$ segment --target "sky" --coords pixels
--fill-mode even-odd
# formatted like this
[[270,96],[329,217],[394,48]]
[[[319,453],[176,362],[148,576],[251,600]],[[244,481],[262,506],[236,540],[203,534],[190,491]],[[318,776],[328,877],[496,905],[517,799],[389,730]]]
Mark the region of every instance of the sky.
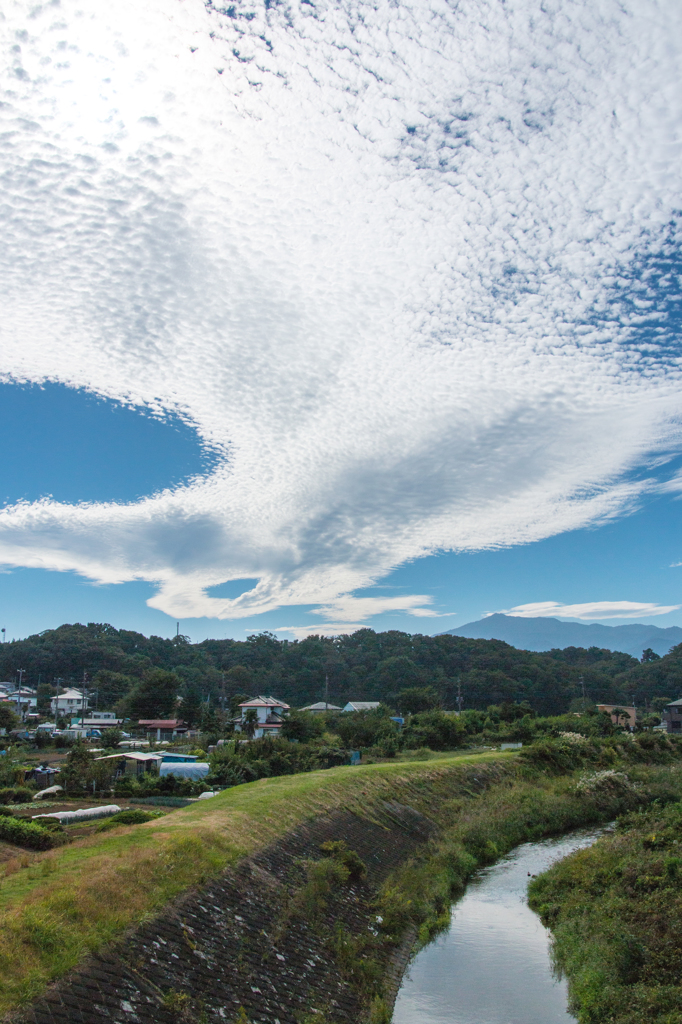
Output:
[[3,141],[0,354],[0,613],[8,640],[70,621],[103,621],[148,633],[241,638],[264,628],[289,638],[369,627],[433,633],[500,611],[592,621],[682,624],[680,506],[682,463],[679,230],[682,8],[675,0],[460,0],[265,3],[243,0],[223,9],[202,0],[120,0],[115,6],[59,0],[32,6],[7,0],[0,28],[6,61],[0,108]]

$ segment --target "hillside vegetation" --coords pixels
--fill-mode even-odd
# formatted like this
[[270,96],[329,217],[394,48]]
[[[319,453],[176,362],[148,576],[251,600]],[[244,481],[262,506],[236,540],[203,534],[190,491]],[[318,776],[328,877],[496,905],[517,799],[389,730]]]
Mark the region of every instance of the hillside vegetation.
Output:
[[[628,704],[634,701],[641,707],[654,697],[677,698],[682,692],[682,644],[666,656],[642,663],[626,654],[597,649],[570,648],[540,653],[522,651],[496,640],[477,640],[446,635],[432,637],[395,631],[376,633],[369,628],[335,638],[312,636],[300,641],[279,640],[268,632],[251,636],[244,640],[209,640],[193,645],[184,637],[165,639],[92,623],[67,625],[0,646],[0,677],[14,679],[18,668],[27,670],[23,682],[39,688],[39,700],[44,709],[56,685],[80,681],[87,672],[90,687],[97,688],[99,708],[111,708],[124,698],[131,700],[131,713],[148,718],[149,692],[166,694],[169,714],[178,693],[186,699],[186,707],[203,699],[228,707],[230,698],[238,694],[273,693],[296,708],[322,698],[325,675],[329,678],[330,700],[341,707],[349,700],[381,700],[394,705],[399,694],[409,688],[431,686],[445,708],[455,708],[460,685],[464,708],[480,708],[509,701],[528,701],[536,713],[547,715],[564,712],[584,692],[590,702]],[[155,713],[164,714],[164,707],[155,705]]]
[[670,806],[626,815],[619,822],[615,834],[602,838],[595,845],[560,862],[530,885],[530,903],[554,933],[554,955],[558,968],[568,976],[572,1008],[581,1024],[640,1024],[644,1021],[661,1024],[682,1024],[682,988],[680,981],[682,958],[682,806],[677,801]]

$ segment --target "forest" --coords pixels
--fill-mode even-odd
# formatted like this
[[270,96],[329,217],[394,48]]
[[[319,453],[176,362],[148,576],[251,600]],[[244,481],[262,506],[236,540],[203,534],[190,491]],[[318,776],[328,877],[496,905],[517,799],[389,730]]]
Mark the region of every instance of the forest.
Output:
[[348,700],[377,700],[398,708],[403,694],[416,688],[431,690],[435,706],[448,710],[481,708],[512,702],[528,702],[537,715],[561,715],[582,699],[594,703],[633,704],[645,710],[654,698],[677,699],[682,693],[682,644],[661,658],[651,652],[643,652],[643,661],[611,650],[569,648],[541,653],[519,650],[501,641],[472,639],[447,635],[431,636],[394,631],[376,632],[368,628],[336,637],[311,636],[301,641],[280,640],[266,631],[243,640],[208,640],[194,644],[182,635],[168,639],[116,628],[107,624],[70,624],[0,645],[0,680],[16,680],[21,669],[24,684],[38,689],[40,710],[46,710],[51,695],[66,684],[81,684],[84,678],[99,710],[122,709],[143,718],[171,714],[179,695],[186,710],[200,703],[227,708],[236,695],[273,694],[296,708],[323,699],[326,676],[330,702],[342,707]]

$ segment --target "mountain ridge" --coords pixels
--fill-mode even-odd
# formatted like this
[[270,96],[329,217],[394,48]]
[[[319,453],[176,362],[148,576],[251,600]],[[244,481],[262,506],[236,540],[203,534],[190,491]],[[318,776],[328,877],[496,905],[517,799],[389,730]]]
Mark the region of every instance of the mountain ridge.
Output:
[[650,648],[662,657],[672,647],[682,642],[682,626],[660,627],[638,623],[616,626],[609,626],[598,623],[589,624],[569,622],[552,617],[522,617],[496,613],[482,619],[470,622],[437,635],[450,635],[476,639],[495,639],[503,641],[518,649],[540,652],[571,647],[589,648],[594,647],[625,653],[640,658],[644,649]]

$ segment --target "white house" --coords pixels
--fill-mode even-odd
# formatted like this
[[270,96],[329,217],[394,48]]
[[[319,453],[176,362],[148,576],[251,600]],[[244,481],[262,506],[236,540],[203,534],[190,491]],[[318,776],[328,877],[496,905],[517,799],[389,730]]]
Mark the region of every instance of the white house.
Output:
[[5,695],[3,694],[1,698],[5,703],[9,703],[13,705],[13,709],[23,720],[28,715],[35,714],[37,710],[37,691],[26,687],[22,687],[11,691]]
[[123,719],[118,718],[114,712],[92,712],[84,717],[79,715],[71,718],[71,726],[87,729],[98,729],[115,728],[123,724]]
[[352,702],[348,702],[343,708],[343,712],[367,711],[376,709],[380,706],[380,702],[356,701]]
[[74,688],[67,688],[66,690],[51,699],[50,704],[51,713],[55,716],[61,716],[72,715],[88,709],[89,705],[89,699],[83,695],[82,691]]
[[255,723],[254,738],[261,738],[266,735],[278,735],[286,716],[286,712],[290,710],[290,706],[284,702],[271,696],[258,696],[239,705],[241,715],[234,721],[235,731],[244,732],[247,713],[251,710],[255,710],[257,717],[257,722]]

